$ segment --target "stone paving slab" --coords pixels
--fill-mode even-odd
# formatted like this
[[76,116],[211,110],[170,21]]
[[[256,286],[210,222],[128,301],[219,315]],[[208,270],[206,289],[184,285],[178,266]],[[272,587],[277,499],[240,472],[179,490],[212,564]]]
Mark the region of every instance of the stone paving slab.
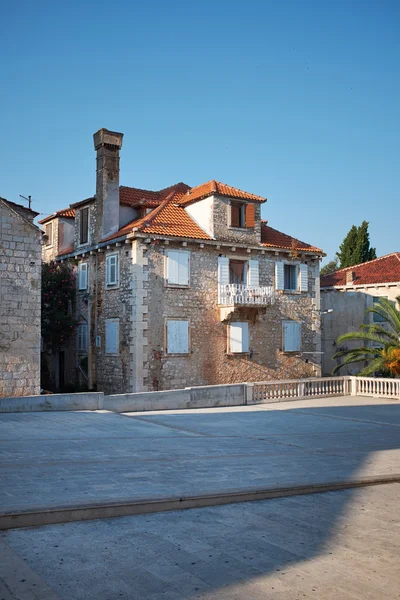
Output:
[[398,566],[400,542],[397,534],[400,528],[398,505],[400,483],[375,487],[216,507],[58,525],[9,531],[0,535],[0,539],[14,556],[20,568],[20,561],[26,561],[22,577],[15,580],[12,561],[8,560],[9,573],[0,570],[0,575],[12,591],[17,584],[20,592],[8,596],[7,600],[31,598],[22,593],[33,589],[33,582],[57,597],[61,600],[195,600],[393,600],[400,597],[400,576]]
[[13,413],[0,415],[0,513],[93,503],[206,494],[237,490],[341,481],[355,478],[398,474],[400,462],[400,405],[395,401],[355,398],[337,398],[247,407],[121,415],[107,412]]

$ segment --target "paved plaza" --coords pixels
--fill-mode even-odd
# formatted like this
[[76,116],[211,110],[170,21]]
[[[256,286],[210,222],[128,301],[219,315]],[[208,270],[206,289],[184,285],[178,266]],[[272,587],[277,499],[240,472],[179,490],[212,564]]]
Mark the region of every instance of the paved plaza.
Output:
[[339,398],[232,408],[150,413],[115,414],[108,412],[68,412],[12,413],[0,415],[0,512],[7,512],[118,501],[181,496],[288,485],[296,485],[351,480],[358,477],[398,475],[400,470],[400,404],[395,401],[357,398]]

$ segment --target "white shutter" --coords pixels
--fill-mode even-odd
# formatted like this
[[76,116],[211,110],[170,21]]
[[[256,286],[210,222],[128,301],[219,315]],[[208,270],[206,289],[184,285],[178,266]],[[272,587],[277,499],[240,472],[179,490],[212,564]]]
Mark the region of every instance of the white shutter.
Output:
[[118,354],[119,348],[119,319],[107,319],[105,325],[105,350],[106,354]]
[[232,322],[229,326],[229,353],[239,353],[248,352],[249,348],[248,333],[248,322]]
[[301,326],[299,322],[293,321],[283,321],[283,336],[284,348],[283,348],[285,352],[291,352],[300,351],[301,347]]
[[220,256],[222,257],[218,257],[218,283],[221,285],[229,284],[230,280],[229,275],[229,258],[224,256]]
[[300,274],[300,291],[303,292],[308,292],[308,265],[306,264],[300,264],[299,270]]
[[276,290],[283,290],[284,288],[284,266],[283,262],[277,261],[275,264],[275,284]]
[[106,257],[106,285],[118,285],[118,255],[114,254],[115,255],[110,255]]
[[258,287],[259,285],[259,261],[253,259],[248,261],[249,270],[248,275],[248,285],[251,287]]
[[189,267],[190,253],[186,251],[169,250],[166,257],[166,277],[168,284],[177,285],[182,285],[186,286],[189,285]]
[[87,350],[87,324],[81,324],[79,325],[78,326],[78,351],[82,351],[83,352]]
[[88,264],[86,263],[79,263],[78,268],[78,276],[79,290],[86,290],[88,286]]
[[189,351],[189,322],[186,320],[181,320],[167,319],[167,354],[187,354]]
[[189,265],[190,253],[187,251],[179,251],[179,285],[189,285]]

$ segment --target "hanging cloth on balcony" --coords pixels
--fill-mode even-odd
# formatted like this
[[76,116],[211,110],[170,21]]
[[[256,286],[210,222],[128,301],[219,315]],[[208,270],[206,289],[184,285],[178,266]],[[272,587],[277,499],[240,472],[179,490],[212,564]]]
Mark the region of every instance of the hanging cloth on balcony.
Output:
[[229,264],[230,270],[230,283],[235,284],[244,284],[244,268],[245,264],[244,261],[240,261],[230,260]]

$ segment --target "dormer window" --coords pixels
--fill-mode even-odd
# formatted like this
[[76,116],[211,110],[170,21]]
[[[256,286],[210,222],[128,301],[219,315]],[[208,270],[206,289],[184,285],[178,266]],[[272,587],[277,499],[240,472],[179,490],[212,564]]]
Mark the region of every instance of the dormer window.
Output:
[[89,207],[87,207],[80,210],[80,239],[79,243],[82,245],[88,243],[89,239]]
[[230,211],[229,226],[233,228],[255,228],[255,208],[254,203],[245,203],[233,201],[230,204]]

